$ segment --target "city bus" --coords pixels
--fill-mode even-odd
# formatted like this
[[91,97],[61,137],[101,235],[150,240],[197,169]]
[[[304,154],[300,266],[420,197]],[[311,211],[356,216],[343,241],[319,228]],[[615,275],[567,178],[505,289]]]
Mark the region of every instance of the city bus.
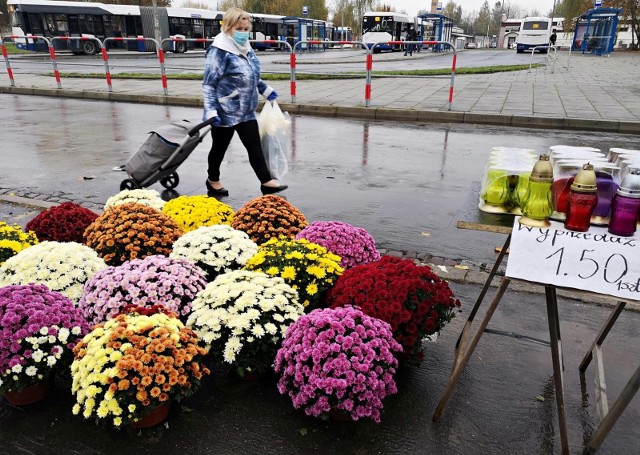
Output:
[[351,27],[336,27],[334,30],[334,35],[333,40],[338,41],[353,41],[353,32]]
[[[522,53],[538,46],[548,46],[551,33],[552,23],[552,19],[547,17],[528,17],[522,20],[516,44],[517,53]],[[542,53],[547,53],[548,48],[539,48],[538,51]]]
[[[251,39],[260,41],[265,40],[279,40],[283,35],[282,31],[283,25],[283,19],[286,17],[282,15],[260,14],[252,14],[253,21],[252,26]],[[257,50],[264,50],[274,48],[278,49],[282,46],[278,44],[256,43],[251,43],[252,47]]]
[[[7,0],[7,7],[10,17],[12,35],[25,36],[30,34],[52,38],[58,36],[81,37],[95,37],[101,40],[110,37],[134,38],[141,36],[148,38],[154,38],[154,16],[152,7],[57,0]],[[219,33],[223,12],[190,8],[158,7],[157,12],[162,38],[172,37],[181,38],[211,38]],[[78,40],[54,40],[54,50],[70,50],[75,54],[96,54],[99,50],[98,42],[91,40],[82,41]],[[131,41],[123,42],[107,41],[108,48],[124,47],[130,50],[155,51],[155,46],[151,43]],[[47,44],[41,40],[31,40],[18,38],[14,40],[18,48],[43,51],[47,50]],[[175,52],[185,52],[194,46],[193,42],[175,42],[170,48]],[[196,43],[203,48],[205,43]]]
[[[390,12],[366,12],[363,16],[362,29],[363,33],[362,40],[370,49],[375,43],[384,42],[404,40],[403,33],[411,26],[415,25],[413,18],[405,14]],[[398,45],[380,44],[374,50],[374,52],[379,52],[383,50],[388,50],[393,51],[402,49],[402,45]]]

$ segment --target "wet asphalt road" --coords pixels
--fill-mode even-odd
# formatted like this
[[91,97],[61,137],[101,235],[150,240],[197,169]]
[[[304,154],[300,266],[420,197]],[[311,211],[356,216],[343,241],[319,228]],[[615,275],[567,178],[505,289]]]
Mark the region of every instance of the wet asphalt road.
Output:
[[[465,203],[478,197],[472,192],[480,180],[491,146],[528,147],[540,153],[557,144],[595,146],[607,151],[610,147],[637,148],[637,137],[613,134],[533,130],[466,125],[402,123],[293,116],[292,121],[290,172],[283,180],[291,187],[283,194],[311,220],[339,220],[363,227],[373,235],[381,248],[421,252],[455,260],[469,259],[481,262],[493,262],[495,246],[501,245],[504,239],[497,235],[458,230],[455,226]],[[176,119],[201,120],[201,109],[11,95],[0,95],[2,111],[0,187],[48,195],[67,193],[83,200],[101,203],[119,191],[119,184],[127,175],[112,170],[131,157],[154,128]],[[251,199],[260,195],[258,182],[249,165],[245,150],[236,136],[222,165],[222,180],[231,195],[224,200],[236,210]],[[179,170],[180,183],[175,194],[203,194],[206,175],[206,156],[211,143],[208,135]],[[163,187],[156,183],[152,188],[162,191]]]
[[[437,342],[425,344],[426,360],[421,366],[402,368],[396,377],[399,393],[385,399],[381,425],[370,422],[330,422],[309,418],[292,407],[289,399],[277,394],[275,377],[264,377],[257,381],[239,381],[218,372],[194,398],[180,406],[174,406],[167,425],[141,431],[110,431],[71,414],[72,400],[62,379],[58,378],[53,393],[42,402],[22,409],[12,408],[0,399],[0,454],[174,454],[403,454],[476,455],[481,454],[518,455],[551,455],[561,453],[549,347],[497,335],[485,334],[460,380],[439,423],[430,421],[444,388],[453,360],[453,347],[480,286],[451,283],[452,289],[463,302],[462,312],[443,331]],[[585,394],[581,390],[578,365],[610,310],[560,299],[559,306],[565,365],[565,399],[571,454],[580,454],[585,440],[591,437],[596,419],[592,366],[587,370]],[[604,346],[610,406],[640,361],[636,347],[640,344],[640,313],[624,312]],[[509,289],[489,326],[548,340],[544,298],[539,294],[517,293]],[[640,418],[640,403],[637,396],[623,414],[598,453],[602,455],[633,455],[639,453],[640,435],[637,424]]]
[[[436,341],[426,345],[427,360],[422,366],[403,369],[397,376],[399,393],[386,399],[382,423],[333,423],[307,418],[276,392],[274,377],[252,382],[240,382],[218,373],[194,399],[173,409],[168,425],[140,432],[108,431],[71,415],[72,402],[62,377],[57,380],[54,393],[41,403],[20,410],[0,402],[0,454],[30,453],[39,454],[241,453],[454,454],[559,454],[559,439],[549,348],[490,334],[484,336],[460,380],[439,424],[430,422],[453,362],[454,344],[479,291],[479,285],[451,283],[451,287],[463,304],[462,311]],[[493,260],[493,247],[504,240],[502,236],[457,230],[454,225],[475,181],[479,181],[490,148],[497,145],[533,148],[540,152],[553,144],[632,148],[636,140],[633,136],[427,124],[402,124],[305,117],[294,117],[287,198],[312,220],[341,220],[367,228],[383,247],[427,252],[451,258]],[[2,113],[0,187],[21,189],[43,194],[67,193],[86,201],[103,202],[116,191],[124,174],[111,170],[136,152],[150,130],[175,118],[200,119],[200,109],[109,103],[78,100],[1,95]],[[561,300],[559,306],[565,365],[565,394],[571,454],[578,454],[596,425],[592,366],[582,392],[577,367],[610,310],[593,305]],[[617,397],[639,362],[640,313],[624,312],[604,346],[610,404]],[[543,296],[508,291],[489,327],[548,339]],[[223,180],[232,195],[225,201],[236,208],[259,194],[257,178],[253,177],[242,145],[235,139],[223,166]],[[600,454],[638,454],[640,405],[637,397],[629,406],[601,448]],[[208,137],[180,169],[179,194],[202,193]],[[34,213],[27,208],[3,206],[18,223],[26,223]]]

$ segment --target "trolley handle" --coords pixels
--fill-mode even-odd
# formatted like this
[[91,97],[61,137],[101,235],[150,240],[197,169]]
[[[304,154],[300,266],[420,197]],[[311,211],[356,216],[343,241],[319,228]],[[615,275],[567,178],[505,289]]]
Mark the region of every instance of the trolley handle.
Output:
[[216,118],[217,117],[213,117],[195,126],[191,129],[189,130],[188,134],[191,138],[192,137],[199,133],[200,130],[205,127],[211,125],[215,122]]

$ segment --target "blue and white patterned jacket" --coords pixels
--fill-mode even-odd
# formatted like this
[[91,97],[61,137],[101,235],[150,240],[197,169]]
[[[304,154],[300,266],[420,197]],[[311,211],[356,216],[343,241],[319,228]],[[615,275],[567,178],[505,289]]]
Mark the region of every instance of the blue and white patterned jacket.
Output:
[[258,92],[267,98],[274,90],[260,79],[260,63],[254,52],[250,47],[246,55],[242,53],[231,37],[222,31],[215,38],[213,42],[206,52],[203,83],[203,96],[204,106],[203,121],[219,115],[223,126],[233,126],[256,118],[255,112],[258,105]]

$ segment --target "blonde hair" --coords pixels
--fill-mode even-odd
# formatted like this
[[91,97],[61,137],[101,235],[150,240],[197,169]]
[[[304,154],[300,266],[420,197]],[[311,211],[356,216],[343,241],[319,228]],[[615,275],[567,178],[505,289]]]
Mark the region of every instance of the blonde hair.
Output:
[[252,23],[252,18],[250,14],[243,10],[239,8],[235,7],[230,7],[225,13],[223,17],[222,26],[222,30],[227,33],[243,20],[247,20],[249,24],[249,28],[251,31]]

